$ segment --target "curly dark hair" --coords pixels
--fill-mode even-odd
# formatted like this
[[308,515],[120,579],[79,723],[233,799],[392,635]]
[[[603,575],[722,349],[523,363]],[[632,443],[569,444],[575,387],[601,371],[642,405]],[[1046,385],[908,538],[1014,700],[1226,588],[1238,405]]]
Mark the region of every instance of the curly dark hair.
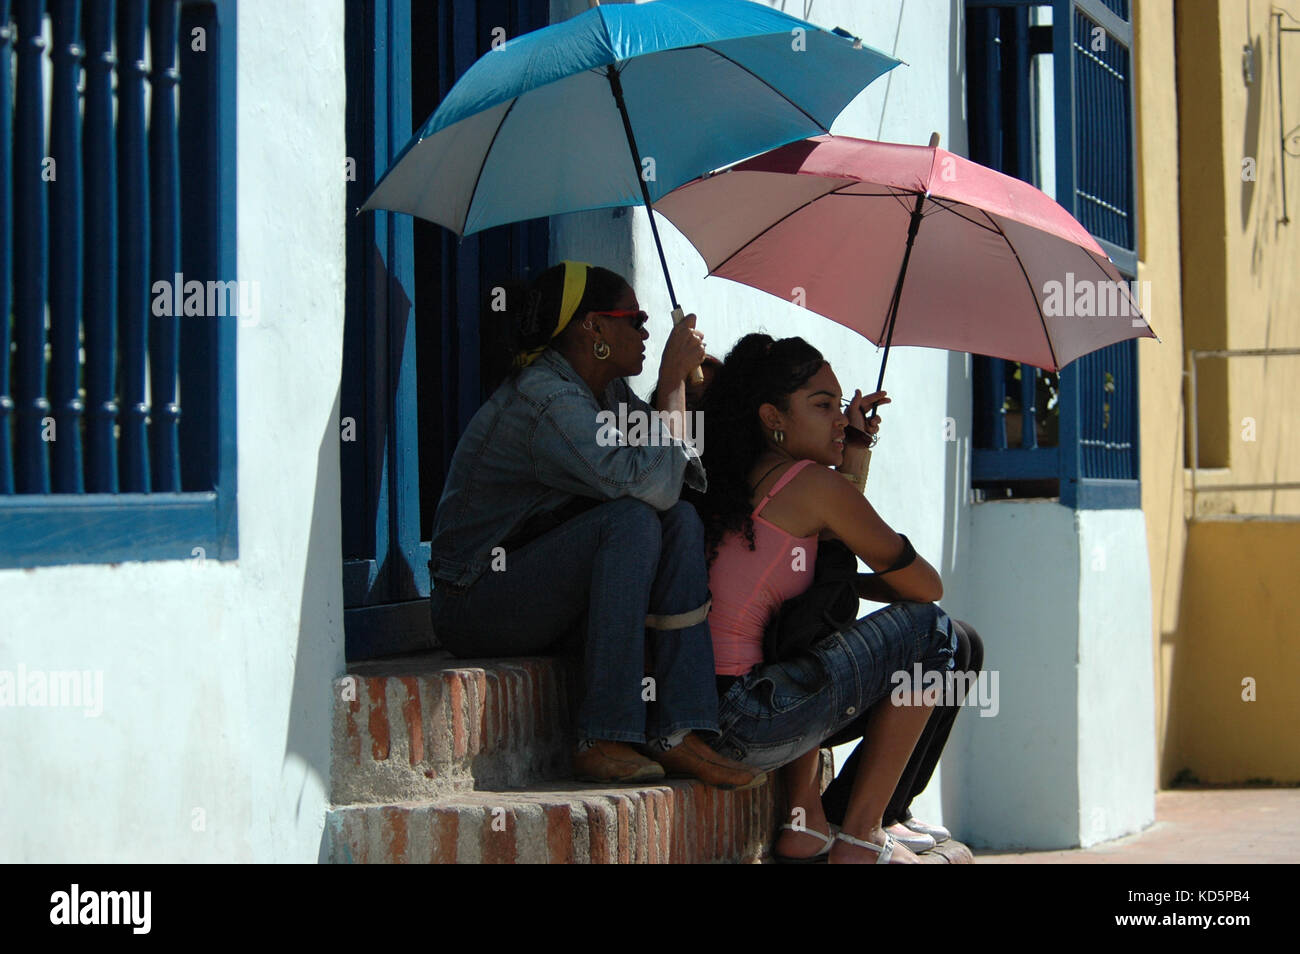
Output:
[[[482,323],[484,342],[484,376],[492,389],[508,376],[513,377],[520,371],[513,364],[517,355],[549,342],[558,321],[564,289],[565,267],[559,263],[542,273],[533,281],[514,279],[498,282],[487,289],[482,307]],[[603,267],[592,266],[588,271],[585,289],[576,311],[577,316],[589,311],[612,310],[629,285],[623,277]]]
[[702,407],[709,437],[704,443],[703,460],[707,475],[707,494],[690,496],[700,513],[705,529],[705,541],[710,565],[716,557],[719,544],[727,532],[742,532],[751,550],[755,549],[749,471],[767,444],[757,409],[768,402],[785,412],[789,410],[790,395],[801,388],[826,364],[822,354],[802,338],[794,337],[777,340],[766,334],[756,333],[745,336],[732,348],[704,396]]

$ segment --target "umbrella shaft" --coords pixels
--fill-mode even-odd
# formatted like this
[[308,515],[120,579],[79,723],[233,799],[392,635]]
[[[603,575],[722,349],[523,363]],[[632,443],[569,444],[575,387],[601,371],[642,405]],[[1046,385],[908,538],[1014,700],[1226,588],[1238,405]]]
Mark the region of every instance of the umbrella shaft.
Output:
[[[909,225],[904,255],[889,307],[887,322],[885,348],[875,390],[880,391],[882,385],[896,319],[901,299],[901,293],[911,253],[919,228],[925,195],[918,194]],[[877,416],[877,406],[872,405],[872,417]]]
[[678,309],[678,305],[662,245],[653,214],[651,200],[647,184],[642,174],[640,153],[637,148],[618,73],[612,64],[607,67],[607,75],[616,104],[620,113],[634,164],[636,176],[650,223],[652,233],[673,309]]

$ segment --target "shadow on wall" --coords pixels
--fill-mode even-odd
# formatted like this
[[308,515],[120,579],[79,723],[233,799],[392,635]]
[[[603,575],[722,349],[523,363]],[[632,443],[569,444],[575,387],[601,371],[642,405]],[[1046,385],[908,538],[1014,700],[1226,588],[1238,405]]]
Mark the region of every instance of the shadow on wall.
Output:
[[1265,85],[1262,73],[1265,63],[1262,53],[1260,36],[1255,35],[1248,46],[1250,60],[1254,65],[1254,81],[1247,86],[1247,106],[1244,126],[1241,156],[1252,161],[1254,167],[1252,176],[1242,176],[1240,202],[1241,227],[1244,231],[1249,228],[1256,186],[1256,180],[1261,166],[1260,143],[1260,128],[1263,92]]
[[949,151],[962,156],[968,156],[967,118],[965,104],[965,0],[952,0],[949,24],[949,88],[948,97],[949,115],[947,128],[950,141],[941,144]]
[[[294,824],[302,825],[303,800],[311,783],[329,799],[332,707],[331,684],[344,670],[340,527],[339,459],[338,446],[339,390],[325,424],[318,450],[315,489],[299,613],[299,629],[282,772],[287,771],[291,758],[301,762],[304,768],[294,807]],[[325,860],[327,847],[323,813],[318,860]]]
[[[968,355],[950,351],[947,363],[947,412],[954,420],[954,440],[945,442],[944,464],[943,539],[940,568],[948,591],[951,587],[951,580],[960,576],[970,564],[967,542],[969,532],[963,500],[969,483],[969,461],[971,434],[971,381]],[[944,820],[951,827],[969,814],[965,809],[965,798],[969,793],[969,785],[964,783],[968,773],[966,754],[959,746],[947,746],[942,757],[940,772],[940,797]],[[964,614],[961,605],[944,600],[945,609],[963,619],[967,619],[982,634],[981,621]],[[989,667],[991,647],[986,644],[985,668]],[[959,722],[977,713],[971,712],[958,717]],[[952,587],[954,596],[960,600],[960,592]]]

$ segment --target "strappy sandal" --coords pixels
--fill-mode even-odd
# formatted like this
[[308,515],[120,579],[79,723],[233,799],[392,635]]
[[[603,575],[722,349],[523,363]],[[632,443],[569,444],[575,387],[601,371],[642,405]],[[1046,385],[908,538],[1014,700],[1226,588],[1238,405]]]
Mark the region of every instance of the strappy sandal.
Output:
[[858,847],[870,849],[878,854],[875,864],[886,864],[890,863],[894,850],[895,844],[894,838],[886,832],[884,846],[877,845],[869,841],[860,840],[841,831],[836,833],[835,838]]
[[835,839],[836,829],[832,824],[831,828],[833,835],[825,835],[813,829],[802,826],[798,828],[790,824],[782,824],[779,829],[783,831],[787,830],[815,836],[824,842],[824,847],[814,855],[803,857],[783,855],[773,852],[773,860],[779,864],[811,864],[826,863]]

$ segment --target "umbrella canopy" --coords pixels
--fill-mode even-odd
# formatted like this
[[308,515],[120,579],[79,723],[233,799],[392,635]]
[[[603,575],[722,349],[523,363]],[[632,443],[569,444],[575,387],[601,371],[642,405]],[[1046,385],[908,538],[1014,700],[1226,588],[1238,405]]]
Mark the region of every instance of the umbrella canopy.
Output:
[[1082,355],[1127,338],[1155,337],[1121,275],[1086,229],[1059,205],[1035,187],[938,148],[823,136],[779,148],[678,189],[654,205],[696,246],[712,273],[791,299],[802,289],[804,306],[883,344],[894,343],[972,352],[1057,370]]
[[[464,236],[496,225],[552,214],[653,201],[685,181],[764,150],[822,132],[865,86],[900,62],[857,41],[747,0],[657,0],[651,3],[602,5],[563,22],[511,39],[470,67],[403,150],[362,208],[402,211],[436,222]],[[633,133],[639,156],[628,152]]]

